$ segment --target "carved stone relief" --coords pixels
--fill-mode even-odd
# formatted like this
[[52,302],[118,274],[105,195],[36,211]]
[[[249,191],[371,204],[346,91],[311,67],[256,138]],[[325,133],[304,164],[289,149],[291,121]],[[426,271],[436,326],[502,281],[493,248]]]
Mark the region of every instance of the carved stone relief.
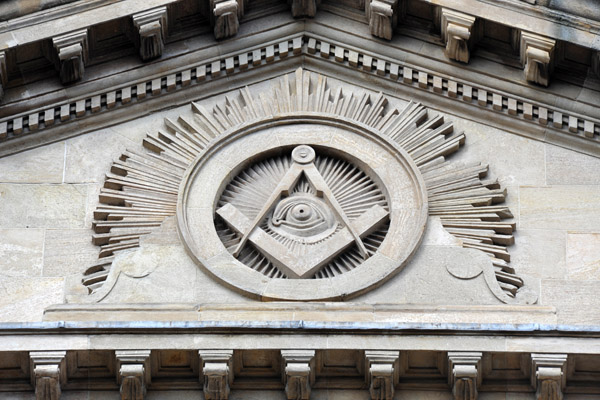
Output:
[[448,58],[461,62],[468,63],[470,59],[470,52],[474,39],[474,27],[476,19],[470,15],[447,9],[442,7],[441,12],[441,22],[442,38],[446,43],[446,54]]
[[37,351],[29,353],[32,365],[32,382],[35,389],[36,400],[59,400],[61,393],[61,384],[64,384],[66,380],[66,374],[65,359],[66,351]]
[[161,56],[163,51],[165,38],[168,31],[167,26],[167,11],[166,7],[159,7],[159,8],[146,11],[132,16],[133,22],[139,34],[138,38],[139,54],[143,61],[147,61]]
[[295,18],[299,18],[306,17],[312,18],[316,16],[317,9],[320,4],[321,0],[287,0],[291,7],[292,16]]
[[[331,156],[317,155],[312,147],[300,144],[288,154],[267,159],[250,167],[234,178],[221,196],[217,212],[226,226],[221,225],[218,232],[224,244],[238,260],[268,276],[295,278],[327,278],[354,268],[374,254],[385,237],[388,229],[389,207],[384,195],[370,177],[348,162]],[[250,249],[246,242],[252,242],[254,248]],[[345,251],[352,246],[351,252]]]
[[230,386],[233,381],[233,371],[232,364],[233,350],[200,350],[199,355],[202,367],[203,390],[204,396],[206,400],[227,400],[230,392]]
[[392,39],[394,29],[396,28],[398,21],[398,0],[369,0],[365,7],[367,19],[369,20],[370,31],[372,35],[385,39],[390,40]]
[[563,392],[566,385],[566,378],[567,354],[537,354],[535,353],[531,355],[532,364],[531,379],[532,385],[536,391],[536,400],[563,400]]
[[139,238],[158,228],[166,217],[177,214],[178,226],[188,252],[198,265],[226,285],[253,297],[294,300],[338,299],[356,295],[377,286],[404,267],[418,246],[423,233],[427,214],[439,217],[442,225],[466,247],[482,251],[491,257],[493,269],[447,265],[448,273],[464,281],[482,275],[495,296],[504,303],[533,303],[537,296],[512,269],[507,246],[513,243],[514,223],[501,221],[512,216],[508,208],[500,204],[506,195],[496,181],[482,181],[487,172],[487,165],[447,162],[446,157],[459,149],[465,138],[439,115],[430,119],[424,106],[410,102],[403,110],[389,109],[384,95],[352,94],[328,86],[325,77],[299,69],[291,80],[286,74],[271,92],[254,96],[247,88],[210,110],[193,103],[194,118],[166,119],[167,129],[144,139],[148,154],[127,151],[113,166],[100,195],[101,206],[95,211],[94,242],[101,246],[101,260],[86,271],[83,281],[97,300],[103,298],[120,273],[109,269],[116,253],[139,246]]
[[121,400],[142,400],[145,398],[147,385],[150,384],[151,379],[150,362],[150,350],[130,350],[128,351],[116,351],[115,356],[117,363],[117,367],[118,375],[117,380],[120,385]]
[[520,51],[521,61],[524,66],[524,71],[526,80],[543,86],[548,86],[550,81],[550,77],[553,71],[554,65],[554,57],[556,43],[555,40],[539,35],[528,32],[521,32],[520,37]]
[[239,22],[244,13],[245,0],[211,0],[210,3],[211,15],[211,19],[214,30],[214,35],[217,40],[231,37],[237,34],[239,27]]
[[452,386],[453,395],[455,400],[476,400],[478,397],[478,389],[481,385],[482,378],[481,365],[482,352],[448,352],[449,373],[448,376],[450,385]]
[[399,360],[399,351],[366,351],[365,355],[367,371],[366,372],[367,383],[372,400],[392,400],[394,397],[395,387],[399,380],[399,370],[398,366]]
[[311,386],[314,382],[315,378],[314,360],[315,354],[315,350],[282,350],[281,354],[284,365],[284,371],[283,375],[285,387],[286,398],[289,400],[309,400],[311,392]]
[[60,80],[64,84],[72,83],[83,78],[84,71],[88,56],[88,50],[87,29],[68,33],[52,39],[52,43],[57,55],[57,68],[59,71]]

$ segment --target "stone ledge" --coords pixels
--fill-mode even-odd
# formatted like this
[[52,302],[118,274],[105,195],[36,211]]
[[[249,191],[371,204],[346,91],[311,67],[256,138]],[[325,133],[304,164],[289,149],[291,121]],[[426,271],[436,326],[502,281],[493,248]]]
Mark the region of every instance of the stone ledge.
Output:
[[252,328],[269,327],[277,328],[290,327],[306,328],[310,326],[320,329],[335,327],[339,329],[411,329],[410,326],[431,328],[444,326],[470,330],[485,326],[490,327],[514,327],[517,331],[527,326],[556,324],[556,311],[554,307],[542,306],[514,306],[510,305],[484,306],[401,305],[387,304],[366,305],[355,303],[304,303],[275,302],[271,303],[212,305],[175,304],[171,305],[131,304],[66,304],[52,306],[45,310],[44,321],[121,321],[197,321],[214,326],[232,324]]

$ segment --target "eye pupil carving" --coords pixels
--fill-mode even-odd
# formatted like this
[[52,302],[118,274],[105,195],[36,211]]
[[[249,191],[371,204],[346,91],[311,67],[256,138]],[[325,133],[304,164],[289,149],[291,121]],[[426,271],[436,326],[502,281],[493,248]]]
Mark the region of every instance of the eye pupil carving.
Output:
[[296,194],[281,200],[276,206],[268,222],[269,227],[276,233],[293,240],[305,242],[305,243],[318,241],[334,233],[338,223],[328,205],[322,200],[311,194]]

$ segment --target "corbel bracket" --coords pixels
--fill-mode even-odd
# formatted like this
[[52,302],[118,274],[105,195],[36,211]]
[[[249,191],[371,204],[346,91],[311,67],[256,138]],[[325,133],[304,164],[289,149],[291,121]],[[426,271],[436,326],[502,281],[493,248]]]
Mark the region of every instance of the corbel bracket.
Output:
[[473,46],[475,40],[474,29],[476,18],[469,15],[444,8],[441,9],[441,26],[442,38],[446,44],[446,54],[448,58],[459,62],[468,63],[470,59],[470,52]]
[[566,374],[567,354],[531,354],[532,364],[531,383],[536,391],[536,400],[563,400],[563,392],[566,385]]
[[397,26],[398,20],[398,0],[367,0],[368,2],[365,7],[367,18],[369,22],[370,30],[371,34],[377,37],[389,40],[392,40],[393,32]]
[[476,400],[478,396],[478,389],[481,385],[482,378],[481,371],[481,364],[482,352],[448,352],[448,358],[449,384],[451,384],[454,400]]
[[312,18],[316,17],[317,9],[320,5],[321,1],[319,0],[288,0],[288,3],[291,7],[292,16],[295,18],[302,18],[307,17]]
[[85,65],[88,63],[88,46],[87,29],[83,29],[52,38],[53,45],[57,53],[58,59],[57,65],[61,82],[65,84],[71,83],[79,80],[83,78]]
[[61,384],[66,383],[66,351],[46,351],[42,352],[30,352],[30,358],[32,366],[31,370],[32,374],[31,379],[35,389],[36,400],[58,400],[61,395]]
[[137,30],[139,35],[138,45],[140,57],[145,61],[160,57],[162,54],[167,33],[167,7],[160,7],[154,9],[145,11],[141,13],[132,16],[133,23]]
[[234,36],[236,35],[239,29],[239,22],[244,14],[244,0],[210,0],[210,4],[211,22],[213,26],[215,38],[218,40]]
[[151,381],[150,358],[150,350],[129,350],[125,351],[115,351],[117,366],[117,381],[120,386],[121,400],[143,400],[146,393],[146,387]]
[[284,370],[283,377],[285,388],[286,398],[289,400],[307,400],[310,398],[311,386],[314,382],[315,378],[314,360],[315,350],[282,350],[281,355],[283,360]]
[[527,81],[548,87],[550,78],[554,68],[555,48],[556,44],[555,40],[542,36],[528,32],[523,31],[520,35],[520,55],[521,61],[524,67],[525,77]]
[[366,380],[372,400],[392,400],[394,396],[394,388],[399,380],[399,351],[375,351],[371,350],[365,352],[366,370]]
[[206,400],[227,400],[230,392],[230,387],[233,382],[233,350],[200,350],[199,355],[201,363],[201,379],[203,383],[204,396]]

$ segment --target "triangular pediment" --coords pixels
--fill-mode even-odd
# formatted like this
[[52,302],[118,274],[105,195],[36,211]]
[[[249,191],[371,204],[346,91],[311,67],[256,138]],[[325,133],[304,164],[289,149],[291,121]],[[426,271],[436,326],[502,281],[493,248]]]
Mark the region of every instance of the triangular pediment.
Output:
[[[510,209],[503,202],[507,192],[495,180],[485,179],[488,169],[464,144],[461,122],[444,121],[444,115],[418,104],[365,89],[325,75],[300,69],[171,111],[162,124],[156,118],[133,121],[118,129],[149,132],[136,146],[129,146],[112,166],[100,194],[91,236],[100,249],[100,261],[87,267],[68,297],[69,303],[89,304],[77,311],[63,306],[48,311],[48,318],[64,318],[72,312],[101,316],[106,304],[156,303],[189,304],[181,309],[181,319],[193,312],[192,304],[254,303],[258,300],[350,301],[354,303],[387,304],[398,310],[410,304],[469,306],[536,303],[536,282],[518,272],[518,266],[509,263],[514,226]],[[316,224],[315,232],[298,234],[304,220],[291,218],[287,232],[271,224],[278,209],[298,208],[335,221],[334,225]],[[317,153],[294,174],[293,150],[309,144]],[[379,135],[392,146],[389,155],[369,142]],[[425,231],[417,227],[421,211],[426,213]],[[363,128],[371,132],[362,139],[351,136]],[[362,256],[357,244],[365,243],[368,254]],[[396,166],[390,157],[391,153],[403,160]]]
[[[100,247],[100,262],[85,267],[84,284],[68,295],[71,302],[113,302],[152,301],[143,294],[117,288],[125,281],[137,282],[164,268],[145,259],[145,246],[159,246],[163,226],[174,226],[181,177],[206,145],[228,128],[271,114],[303,112],[320,114],[324,122],[333,116],[379,129],[377,117],[405,118],[398,126],[407,130],[388,134],[419,168],[439,156],[458,163],[432,171],[418,170],[427,183],[428,220],[423,249],[448,246],[457,258],[469,259],[466,253],[486,256],[487,275],[478,267],[446,265],[444,272],[455,285],[464,280],[481,284],[471,297],[436,299],[435,304],[477,303],[484,304],[511,303],[525,282],[518,270],[509,263],[515,223],[505,201],[515,198],[514,188],[505,189],[503,183],[510,184],[508,169],[543,163],[538,149],[549,143],[596,156],[597,152],[595,112],[585,100],[578,106],[585,116],[569,108],[567,101],[547,101],[544,89],[527,86],[510,74],[505,77],[492,76],[479,66],[462,68],[427,51],[434,49],[413,36],[402,42],[374,39],[360,21],[328,11],[315,20],[288,19],[265,30],[248,20],[234,39],[225,39],[204,48],[202,44],[214,37],[203,37],[186,52],[111,74],[99,67],[97,80],[85,80],[71,87],[57,102],[48,100],[60,90],[52,88],[23,111],[23,103],[11,102],[1,110],[8,115],[0,129],[7,129],[0,151],[9,154],[78,136],[80,144],[97,139],[100,128],[122,132],[137,145],[122,143],[122,149],[111,148],[112,165],[104,158],[106,176],[94,216],[94,243]],[[288,262],[267,252],[245,252],[254,268],[270,279],[286,275],[273,264],[301,271],[294,273],[302,278],[317,276],[331,280],[341,269],[353,270],[368,258],[360,246],[362,232],[338,217],[337,222],[350,239],[335,248],[342,254],[348,247],[359,254],[343,259],[335,252],[318,260]],[[417,286],[404,288],[402,304],[417,299],[434,298],[446,283],[435,274],[412,278],[430,283],[424,291]],[[365,294],[358,286],[348,291],[342,287],[324,294],[298,296],[300,300],[362,299]],[[422,256],[427,251],[415,246],[413,258],[394,279],[409,275],[413,264],[439,256]],[[297,109],[280,100],[287,76],[290,96],[307,91]],[[245,302],[249,293],[262,300],[284,299],[273,289],[240,291]],[[379,234],[374,225],[387,224],[386,216],[382,213],[372,216],[378,224],[362,224],[364,235]],[[172,293],[177,302],[201,302],[204,297],[196,292]],[[500,153],[517,151],[516,164],[508,167],[499,156],[488,150],[494,146]],[[356,34],[340,38],[336,25],[342,19]],[[515,185],[537,182],[539,169],[535,167],[526,179],[515,179]],[[208,290],[230,293],[233,284],[226,280],[224,288],[212,281]],[[489,164],[500,171],[500,183],[486,178]],[[118,260],[122,272],[111,272],[116,259],[127,252],[131,261]],[[368,296],[383,297],[390,285],[384,284]],[[167,243],[185,246],[172,229]],[[305,81],[293,76],[300,69],[312,77]],[[405,138],[406,132],[418,132],[417,139]],[[459,209],[467,202],[478,210]],[[380,285],[376,277],[368,288]],[[293,150],[291,143],[280,152]],[[188,107],[191,100],[200,107]],[[307,251],[308,258],[320,258]],[[268,218],[258,223],[268,226]],[[536,296],[528,294],[528,303]],[[203,121],[198,129],[197,117]]]

